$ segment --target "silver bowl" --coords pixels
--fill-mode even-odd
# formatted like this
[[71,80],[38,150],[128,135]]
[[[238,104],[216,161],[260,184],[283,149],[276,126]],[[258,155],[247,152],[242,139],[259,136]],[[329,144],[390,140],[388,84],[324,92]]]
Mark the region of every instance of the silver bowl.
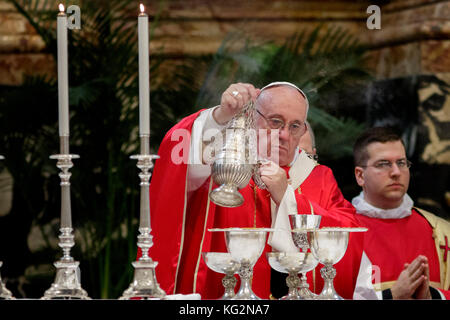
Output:
[[349,237],[349,232],[345,228],[339,229],[341,228],[324,228],[316,230],[309,233],[310,235],[310,242],[312,251],[321,264],[335,264],[341,260],[345,253],[347,249]]
[[333,265],[339,262],[345,254],[348,246],[349,234],[348,228],[324,228],[308,232],[308,236],[312,252],[318,261],[325,266],[321,270],[321,274],[324,281],[324,286],[322,291],[317,298],[321,300],[343,300],[343,298],[335,291],[333,282],[336,275],[336,271]]
[[305,297],[301,295],[298,288],[302,289],[302,283],[297,273],[303,272],[307,272],[315,268],[318,263],[317,259],[313,256],[311,252],[271,252],[266,254],[270,266],[277,271],[283,273],[289,273],[286,279],[286,283],[289,289],[288,294],[279,299],[282,300],[296,300],[311,299],[309,296]]
[[208,267],[215,272],[225,274],[225,275],[222,279],[222,284],[224,288],[224,293],[220,300],[228,300],[232,298],[235,294],[234,289],[236,285],[237,281],[234,276],[237,272],[240,266],[239,263],[233,260],[230,253],[226,252],[203,252],[202,255],[203,259]]
[[319,228],[321,220],[321,216],[319,215],[307,214],[290,214],[289,217],[290,222],[291,226],[291,229],[315,229]]
[[[297,248],[299,248],[301,252],[307,252],[310,247],[309,241],[307,233],[308,230],[314,230],[319,228],[321,220],[321,215],[305,214],[291,214],[289,218],[292,231],[292,235],[293,241]],[[310,300],[314,299],[318,296],[309,290],[309,286],[307,282],[307,272],[314,269],[318,263],[317,259],[313,255],[309,255],[310,259],[310,263],[311,267],[305,267],[302,272],[301,283],[299,287],[298,294],[302,299]]]

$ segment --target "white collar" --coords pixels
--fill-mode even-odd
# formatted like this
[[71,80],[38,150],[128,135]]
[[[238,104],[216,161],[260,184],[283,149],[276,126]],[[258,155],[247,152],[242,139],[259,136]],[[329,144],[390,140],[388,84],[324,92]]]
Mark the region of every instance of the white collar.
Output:
[[403,200],[400,206],[396,208],[392,209],[383,209],[375,207],[367,202],[364,198],[364,194],[362,190],[361,193],[356,197],[352,198],[352,204],[355,208],[358,214],[361,214],[372,218],[389,219],[398,219],[407,217],[411,215],[411,211],[413,206],[413,201],[408,194],[404,194]]
[[291,163],[287,166],[292,167],[293,165],[296,161],[298,157],[300,152],[300,148],[297,146],[295,151],[293,161],[292,159]]

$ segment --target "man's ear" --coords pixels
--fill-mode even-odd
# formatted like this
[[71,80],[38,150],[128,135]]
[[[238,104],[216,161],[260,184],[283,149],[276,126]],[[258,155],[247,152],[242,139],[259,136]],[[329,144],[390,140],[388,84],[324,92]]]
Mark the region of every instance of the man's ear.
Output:
[[354,170],[355,178],[358,185],[362,187],[364,186],[364,171],[362,167],[356,166]]

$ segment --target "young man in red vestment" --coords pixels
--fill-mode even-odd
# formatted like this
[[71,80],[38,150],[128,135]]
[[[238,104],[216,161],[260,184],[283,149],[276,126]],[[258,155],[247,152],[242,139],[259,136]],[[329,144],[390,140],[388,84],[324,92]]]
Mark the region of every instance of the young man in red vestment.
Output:
[[354,146],[355,175],[357,183],[363,188],[361,194],[353,199],[352,203],[356,208],[358,221],[369,229],[365,236],[364,249],[373,265],[379,298],[390,299],[449,299],[450,269],[448,240],[450,236],[450,223],[424,210],[413,207],[413,202],[407,193],[410,177],[410,163],[406,156],[404,144],[393,129],[378,127],[368,130],[357,139]]
[[[203,299],[218,299],[223,293],[221,280],[224,276],[209,269],[202,258],[202,252],[227,252],[223,233],[207,231],[212,228],[247,227],[268,227],[290,230],[288,215],[298,213],[314,213],[322,216],[321,226],[353,227],[357,225],[354,208],[343,197],[329,168],[318,164],[298,149],[299,140],[306,130],[305,122],[309,105],[305,94],[292,83],[278,82],[269,85],[260,90],[249,84],[239,83],[231,85],[223,92],[220,105],[210,109],[202,110],[183,119],[166,134],[158,152],[160,159],[156,161],[150,188],[151,218],[155,245],[149,251],[150,256],[159,263],[155,273],[161,286],[168,294],[181,293],[200,293]],[[211,166],[206,159],[210,154],[211,137],[225,128],[226,124],[244,107],[249,100],[255,101],[256,111],[254,115],[255,126],[270,135],[275,134],[275,144],[268,138],[267,149],[278,156],[278,162],[268,161],[260,167],[261,179],[268,188],[260,190],[251,179],[248,185],[239,190],[245,200],[241,206],[234,208],[221,207],[211,202],[208,196],[209,192],[216,187],[211,178]],[[350,235],[348,249],[343,259],[336,265],[337,275],[334,281],[336,291],[345,298],[360,297],[370,298],[376,296],[370,282],[363,277],[371,274],[370,263],[363,253],[363,234],[355,233]],[[267,300],[271,293],[270,283],[271,269],[266,258],[266,251],[297,251],[289,231],[270,233],[264,251],[254,268],[252,285],[255,294]],[[323,281],[318,268],[307,275],[311,290],[318,292],[323,288]],[[262,131],[257,131],[259,139]]]

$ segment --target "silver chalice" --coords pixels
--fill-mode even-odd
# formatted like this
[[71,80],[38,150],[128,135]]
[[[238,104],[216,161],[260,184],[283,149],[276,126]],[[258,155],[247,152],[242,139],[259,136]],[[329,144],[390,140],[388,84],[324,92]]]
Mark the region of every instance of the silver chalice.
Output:
[[308,236],[312,251],[314,255],[324,266],[321,270],[321,275],[324,280],[324,286],[317,299],[322,300],[343,300],[343,298],[336,292],[333,284],[336,272],[334,265],[340,261],[345,254],[348,246],[349,232],[363,232],[368,230],[365,228],[351,228],[327,227],[316,230],[308,231]]
[[[319,228],[321,220],[321,215],[305,214],[293,214],[289,216],[294,244],[299,248],[301,252],[307,252],[310,247],[307,232],[309,230],[314,230]],[[311,254],[309,254],[306,259],[301,271],[302,275],[298,291],[298,295],[303,299],[308,300],[314,299],[318,296],[310,291],[307,281],[307,273],[315,268],[319,261]]]
[[208,267],[215,272],[225,274],[225,275],[222,279],[222,284],[224,288],[224,295],[218,300],[228,300],[235,296],[234,288],[236,287],[237,280],[234,276],[237,272],[240,266],[239,263],[233,260],[230,253],[226,252],[203,252],[202,255],[203,259]]

